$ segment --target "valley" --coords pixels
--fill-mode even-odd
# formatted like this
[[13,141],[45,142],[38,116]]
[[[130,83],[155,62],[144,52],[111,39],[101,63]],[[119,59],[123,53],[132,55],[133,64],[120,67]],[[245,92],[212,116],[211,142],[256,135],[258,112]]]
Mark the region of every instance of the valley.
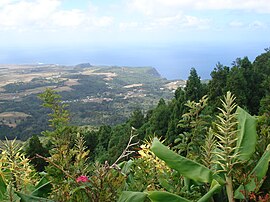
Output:
[[172,81],[162,78],[154,68],[150,67],[95,66],[87,63],[71,66],[66,66],[51,64],[23,65],[0,65],[0,138],[6,136],[10,138],[18,137],[20,139],[26,139],[34,134],[38,134],[42,131],[47,128],[47,115],[48,111],[40,106],[41,102],[37,97],[40,93],[44,92],[46,88],[50,88],[59,93],[62,97],[63,103],[67,104],[72,116],[71,124],[80,125],[87,125],[95,127],[107,124],[114,125],[125,122],[133,111],[137,109],[147,111],[157,104],[160,98],[167,100],[172,98],[176,89],[180,86],[185,86],[185,80]]

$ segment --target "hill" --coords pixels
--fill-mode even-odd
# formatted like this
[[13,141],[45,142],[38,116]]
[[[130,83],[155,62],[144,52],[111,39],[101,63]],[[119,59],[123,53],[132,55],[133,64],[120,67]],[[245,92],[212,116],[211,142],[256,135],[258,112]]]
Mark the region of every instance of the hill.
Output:
[[[1,103],[0,108],[0,137],[7,136],[11,138],[17,136],[21,139],[25,139],[35,133],[37,134],[44,130],[47,126],[47,111],[40,106],[41,103],[37,96],[47,88],[51,88],[60,93],[64,103],[68,104],[68,108],[71,112],[72,116],[71,124],[98,126],[105,124],[115,125],[123,122],[128,119],[132,111],[136,109],[148,110],[157,104],[160,98],[169,99],[173,96],[174,89],[186,83],[183,81],[170,81],[160,76],[156,69],[149,67],[130,67],[108,66],[94,66],[89,63],[85,63],[74,66],[48,65],[1,65],[0,70],[0,99]],[[24,116],[18,115],[18,113],[27,114]],[[3,116],[9,112],[11,116]]]

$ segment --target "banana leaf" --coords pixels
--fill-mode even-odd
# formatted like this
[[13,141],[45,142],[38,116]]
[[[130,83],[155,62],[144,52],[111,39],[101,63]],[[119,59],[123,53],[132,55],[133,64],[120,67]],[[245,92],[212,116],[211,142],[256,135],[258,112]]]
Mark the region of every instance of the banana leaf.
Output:
[[35,189],[31,194],[32,196],[41,197],[48,197],[49,193],[51,192],[52,186],[50,182],[46,177],[45,175],[38,183],[35,187]]
[[170,150],[165,146],[156,138],[154,138],[151,149],[155,154],[158,158],[162,159],[169,167],[177,171],[185,177],[186,177],[195,181],[207,183],[211,183],[213,178],[213,172],[209,169],[202,165],[194,161],[193,161],[181,156]]
[[238,126],[239,131],[237,135],[238,140],[237,141],[237,148],[235,152],[236,152],[238,160],[242,161],[246,161],[249,160],[252,155],[255,151],[257,139],[256,124],[256,118],[247,113],[247,112],[240,107],[238,107],[236,112],[238,113],[237,118],[239,123]]
[[7,189],[7,186],[4,181],[2,176],[0,174],[0,201],[3,200],[5,194]]
[[123,191],[119,199],[118,198],[118,202],[144,202],[147,196],[147,194],[143,192],[137,192],[127,191]]
[[200,199],[199,198],[198,202],[206,202],[210,201],[211,197],[217,192],[221,189],[222,185],[221,185],[217,182],[219,181],[213,180],[211,184],[210,190]]
[[49,199],[33,196],[31,195],[27,195],[22,193],[16,192],[17,195],[21,198],[20,202],[53,202],[55,201]]
[[168,192],[158,191],[154,191],[150,192],[146,192],[148,193],[148,198],[153,202],[191,202],[191,201],[176,195]]
[[245,197],[243,193],[248,193],[256,191],[256,189],[259,189],[262,183],[267,172],[269,166],[270,156],[270,143],[267,147],[267,148],[264,153],[255,167],[248,176],[249,180],[249,183],[245,185],[240,185],[236,191],[235,191],[234,195],[236,199],[245,199]]

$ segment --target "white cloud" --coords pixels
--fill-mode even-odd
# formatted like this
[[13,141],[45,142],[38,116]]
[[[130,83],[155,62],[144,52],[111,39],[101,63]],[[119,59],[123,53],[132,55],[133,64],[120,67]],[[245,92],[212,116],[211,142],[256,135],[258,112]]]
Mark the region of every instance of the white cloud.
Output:
[[198,29],[205,29],[209,28],[210,20],[208,19],[199,18],[194,16],[185,16],[185,22],[184,20],[183,26],[188,27],[194,27]]
[[170,17],[166,17],[157,19],[156,21],[157,25],[164,27],[188,28],[203,29],[210,27],[209,26],[210,20],[196,17],[194,16],[178,14],[178,15]]
[[236,20],[232,21],[229,23],[229,26],[234,27],[243,27],[244,25],[244,23],[240,21]]
[[238,28],[238,27],[243,28],[254,29],[252,30],[261,29],[268,28],[267,24],[266,24],[263,22],[257,20],[250,22],[245,22],[245,23],[241,21],[236,20],[231,22],[228,24],[232,27],[234,27]]
[[133,22],[121,22],[119,23],[119,27],[120,31],[127,31],[137,29],[139,27],[139,23],[137,22],[131,21]]
[[224,9],[231,10],[242,10],[255,12],[262,13],[270,13],[270,5],[268,0],[207,0],[203,1],[201,0],[202,1],[197,1],[197,3],[195,3],[195,8],[199,9],[210,10],[226,10]]
[[[208,29],[217,30],[218,27],[224,27],[225,23],[231,27],[238,28],[245,26],[248,27],[262,27],[263,25],[259,23],[248,23],[244,18],[242,21],[237,21],[225,22],[234,15],[226,11],[239,11],[236,13],[244,13],[254,16],[260,13],[270,13],[270,5],[269,0],[129,0],[127,4],[129,11],[135,15],[139,14],[143,16],[144,22],[142,23],[144,30],[155,30],[163,28],[169,28],[175,30],[181,30],[182,28],[189,29]],[[214,12],[212,13],[207,11],[217,11],[220,13]],[[219,17],[223,15],[225,17]],[[241,16],[239,16],[240,20],[241,20]]]
[[[169,1],[157,0],[129,0],[127,4],[127,8],[132,11],[136,11],[141,13],[146,16],[152,16],[158,17],[162,16],[164,17],[178,14],[181,10],[178,9],[179,4],[177,2],[177,6],[176,6],[172,3],[176,0]],[[170,2],[172,2],[171,3],[167,3]]]
[[36,25],[47,19],[57,8],[59,6],[60,2],[56,0],[40,0],[38,1],[33,2],[27,1],[21,1],[13,3],[11,2],[8,3],[0,9],[0,23],[1,27],[12,28],[25,28],[30,25],[32,25],[30,26]]
[[74,9],[65,10],[61,8],[61,0],[32,0],[34,1],[26,0],[15,1],[13,0],[1,0],[0,7],[0,29],[4,29],[6,30],[10,29],[17,30],[46,30],[54,30],[64,28],[73,28],[77,27],[86,28],[91,27],[91,29],[96,28],[109,26],[113,22],[113,18],[108,16],[96,16],[97,8],[89,4],[89,7],[87,11],[84,10]]
[[193,16],[178,14],[178,15],[167,17],[152,18],[142,22],[143,21],[139,21],[121,22],[119,25],[120,30],[123,31],[134,31],[132,30],[141,31],[175,31],[185,29],[196,29],[194,30],[208,29],[210,26],[210,20],[208,19],[200,18]]
[[262,28],[266,28],[267,27],[266,24],[260,21],[254,21],[249,24],[249,28],[254,29]]
[[128,3],[130,8],[141,12],[147,15],[170,14],[168,13],[174,14],[178,11],[184,11],[197,9],[198,10],[242,10],[263,13],[270,13],[270,5],[269,0],[130,0]]
[[91,19],[92,23],[89,25],[93,25],[97,27],[109,27],[114,22],[114,18],[109,16],[104,16],[102,17],[96,17],[92,18],[92,21]]
[[76,27],[82,25],[82,24],[85,20],[85,15],[80,10],[74,9],[75,10],[65,11],[59,11],[54,13],[51,17],[51,21],[53,25],[63,27]]

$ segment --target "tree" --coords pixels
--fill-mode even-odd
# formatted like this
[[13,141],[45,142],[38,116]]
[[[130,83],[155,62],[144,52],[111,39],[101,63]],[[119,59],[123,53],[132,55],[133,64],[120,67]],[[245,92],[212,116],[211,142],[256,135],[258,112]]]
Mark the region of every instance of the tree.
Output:
[[69,113],[66,109],[67,105],[63,104],[62,103],[61,96],[51,89],[47,88],[45,92],[39,95],[39,98],[44,102],[42,106],[46,108],[48,108],[52,110],[52,111],[53,112],[48,115],[52,118],[48,121],[51,123],[50,126],[53,129],[55,129],[59,127],[66,126],[70,123],[69,122],[70,117]]
[[108,147],[108,152],[109,158],[107,159],[110,163],[115,161],[116,160],[118,156],[120,156],[122,152],[127,144],[129,140],[131,129],[130,125],[128,124],[124,124],[120,125],[117,125],[117,126],[113,128],[109,142]]
[[228,68],[230,67],[224,66],[220,63],[218,63],[214,69],[210,74],[212,78],[209,82],[208,87],[209,91],[208,92],[209,100],[209,104],[213,110],[216,110],[220,100],[227,90],[227,80],[229,73],[230,69]]
[[256,73],[256,82],[258,87],[259,88],[255,90],[257,91],[259,98],[257,99],[265,97],[266,95],[270,93],[270,84],[269,86],[270,80],[270,48],[266,49],[266,52],[256,57],[255,61],[253,62],[254,70]]
[[182,129],[183,128],[178,127],[179,122],[186,109],[185,105],[186,101],[185,92],[182,88],[179,87],[175,92],[175,96],[174,98],[170,104],[172,106],[168,107],[170,108],[172,112],[170,118],[166,135],[166,140],[168,144],[172,144],[179,134],[183,132]]
[[246,86],[243,86],[243,88],[244,92],[245,90],[247,102],[246,100],[246,106],[248,110],[251,114],[258,114],[259,107],[260,101],[262,97],[260,90],[260,85],[259,76],[254,69],[254,68],[252,64],[249,60],[248,57],[244,57],[244,58],[240,60],[240,66],[243,72],[244,77],[246,81]]
[[128,123],[129,122],[131,126],[137,129],[139,129],[145,122],[144,114],[143,114],[141,110],[137,109],[131,114],[131,118],[130,116]]
[[195,68],[191,68],[189,77],[188,78],[187,83],[185,88],[186,94],[186,98],[189,100],[198,102],[201,97],[202,97],[204,93],[203,94],[203,89],[200,78],[197,73]]
[[147,135],[152,135],[154,134],[160,137],[161,136],[165,136],[167,132],[168,126],[169,121],[171,113],[168,106],[166,104],[164,99],[162,98],[161,98],[157,106],[154,110],[149,121],[150,125],[150,128],[148,128],[147,133]]
[[31,159],[30,163],[34,165],[35,169],[40,172],[45,170],[45,166],[49,165],[48,164],[45,160],[40,158],[36,158],[36,154],[43,155],[41,156],[48,157],[49,155],[49,151],[44,147],[43,146],[40,141],[38,136],[36,134],[29,139],[29,143],[25,150],[26,156],[30,159]]
[[237,98],[236,99],[237,104],[242,107],[247,108],[247,82],[244,76],[243,71],[239,66],[237,63],[234,67],[232,67],[227,79],[227,87],[232,93],[236,95]]

